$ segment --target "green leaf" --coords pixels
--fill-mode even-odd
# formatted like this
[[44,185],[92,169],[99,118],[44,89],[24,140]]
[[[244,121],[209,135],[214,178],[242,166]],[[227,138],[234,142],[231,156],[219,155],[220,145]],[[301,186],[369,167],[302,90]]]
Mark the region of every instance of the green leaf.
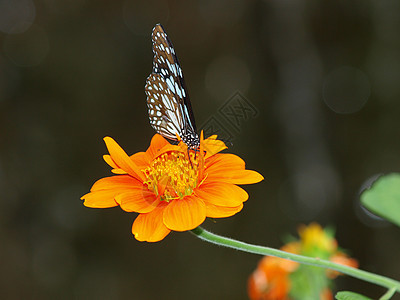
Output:
[[338,292],[335,296],[335,299],[340,300],[372,300],[372,299],[356,293],[352,292],[344,291],[340,291],[342,292]]
[[392,222],[398,226],[400,226],[400,174],[396,173],[392,173],[381,177],[375,181],[370,189],[364,191],[361,196],[361,201],[364,206],[369,210],[378,215]]

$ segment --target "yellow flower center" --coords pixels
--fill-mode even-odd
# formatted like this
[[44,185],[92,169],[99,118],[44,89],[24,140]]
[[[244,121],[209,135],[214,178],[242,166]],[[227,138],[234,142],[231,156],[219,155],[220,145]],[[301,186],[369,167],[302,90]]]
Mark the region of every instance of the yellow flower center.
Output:
[[142,170],[146,177],[146,181],[143,182],[147,184],[148,188],[161,197],[160,199],[168,202],[174,199],[182,198],[193,193],[194,188],[197,186],[198,168],[198,160],[193,153],[190,153],[190,161],[184,153],[176,151],[164,153],[153,160],[150,166],[143,170]]

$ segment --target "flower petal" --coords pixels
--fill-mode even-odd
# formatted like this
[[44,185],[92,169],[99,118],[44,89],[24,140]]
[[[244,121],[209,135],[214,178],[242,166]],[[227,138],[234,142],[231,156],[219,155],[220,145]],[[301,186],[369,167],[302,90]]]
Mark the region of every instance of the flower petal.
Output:
[[111,172],[115,174],[120,175],[128,174],[128,173],[120,168],[115,168],[117,169],[112,169]]
[[119,190],[99,190],[101,191],[97,191],[91,192],[81,197],[82,200],[84,200],[84,205],[88,207],[95,208],[105,208],[114,207],[118,205],[118,204],[115,200],[115,196],[123,191]]
[[206,169],[207,177],[205,182],[214,182],[214,181],[230,183],[235,184],[250,184],[259,182],[264,179],[263,176],[256,172],[251,170],[245,170],[245,163],[240,157],[233,154],[217,154],[212,157],[206,161]]
[[248,195],[246,191],[239,187],[235,185],[226,183],[218,182],[211,183],[205,183],[203,184],[195,190],[196,195],[202,199],[206,202],[219,206],[230,207],[236,207],[238,206],[248,199]]
[[139,241],[156,242],[162,240],[165,236],[169,234],[171,230],[166,227],[163,222],[163,213],[166,203],[162,202],[153,211],[149,213],[141,214],[136,218],[132,226],[132,232],[137,240]]
[[232,207],[227,207],[217,206],[213,204],[206,202],[205,201],[206,209],[206,215],[207,217],[216,218],[220,218],[229,217],[237,213],[242,210],[243,206],[243,204],[238,205],[240,206]]
[[264,178],[262,175],[255,171],[251,170],[238,170],[234,172],[228,172],[228,171],[224,173],[218,172],[210,172],[204,182],[206,183],[213,182],[223,182],[233,184],[240,184],[238,185],[247,184],[252,184],[257,183],[263,180]]
[[127,189],[135,187],[142,187],[143,183],[129,175],[116,175],[118,176],[113,176],[102,178],[96,181],[93,185],[91,189],[92,192],[101,190],[122,189]]
[[117,166],[131,175],[143,181],[145,180],[144,174],[141,171],[133,162],[130,158],[120,146],[110,137],[105,137],[104,140],[105,142],[111,157],[114,162]]
[[115,199],[117,203],[119,203],[122,209],[128,212],[148,213],[154,210],[160,202],[160,201],[155,194],[147,189],[148,188],[143,186],[140,188],[134,188],[127,192],[117,195]]
[[139,152],[130,156],[131,159],[138,168],[142,170],[149,166],[151,162],[151,159],[149,155],[145,152]]
[[158,153],[164,146],[169,145],[169,142],[159,134],[155,134],[152,139],[149,147],[146,152],[149,156],[152,159],[158,155]]
[[245,169],[245,163],[243,159],[242,159],[238,156],[233,154],[225,153],[221,154],[221,153],[213,156],[206,160],[205,168],[209,169],[214,170],[214,169],[235,170]]
[[111,171],[115,174],[119,174],[119,175],[123,174],[127,174],[128,173],[118,167],[112,159],[110,155],[103,155],[103,158],[105,162],[113,168]]
[[111,156],[109,155],[103,155],[103,158],[106,163],[114,169],[117,169],[118,167],[111,158]]
[[183,150],[185,149],[180,145],[175,145],[170,144],[166,145],[162,148],[156,153],[154,158],[158,157],[165,153],[170,152],[181,152],[185,154],[187,153],[187,150]]
[[181,199],[172,200],[167,206],[164,211],[163,218],[164,224],[170,229],[176,231],[182,231],[191,230],[202,224],[206,217],[206,212],[205,203],[199,198],[195,196],[188,196]]
[[213,135],[202,142],[204,149],[206,152],[205,158],[207,159],[208,158],[225,149],[227,149],[227,146],[222,141],[215,139],[218,137],[215,135]]
[[204,149],[204,133],[202,129],[200,136],[199,156],[198,159],[199,163],[198,168],[199,172],[198,173],[198,183],[196,184],[200,184],[203,179],[204,175],[205,167],[204,169],[205,164]]

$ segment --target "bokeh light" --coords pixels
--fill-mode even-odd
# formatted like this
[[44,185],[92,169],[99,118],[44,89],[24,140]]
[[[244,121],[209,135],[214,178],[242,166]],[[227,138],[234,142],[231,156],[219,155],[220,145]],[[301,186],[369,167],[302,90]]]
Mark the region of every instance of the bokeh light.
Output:
[[45,58],[49,51],[49,43],[46,32],[43,29],[36,25],[34,25],[28,30],[23,33],[19,34],[8,35],[4,40],[3,45],[4,54],[16,65],[22,67],[30,67],[39,65]]
[[0,31],[7,34],[16,34],[25,32],[33,23],[35,19],[36,15],[36,9],[34,4],[32,0],[2,0],[0,3]]
[[351,67],[343,66],[334,70],[328,74],[325,80],[323,88],[323,97],[327,106],[335,112],[344,114],[355,113],[362,109],[367,102],[371,93],[371,89],[368,78],[361,70]]

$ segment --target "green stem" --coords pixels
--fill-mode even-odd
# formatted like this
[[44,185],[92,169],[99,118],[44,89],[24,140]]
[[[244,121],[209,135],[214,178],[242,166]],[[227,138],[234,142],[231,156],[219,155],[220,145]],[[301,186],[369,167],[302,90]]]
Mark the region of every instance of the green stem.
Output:
[[388,300],[393,296],[396,291],[396,288],[394,287],[390,289],[381,297],[380,298],[379,300]]
[[245,252],[263,255],[273,256],[298,262],[304,264],[335,270],[347,275],[378,285],[385,287],[394,292],[400,292],[400,282],[383,276],[358,269],[324,260],[295,254],[272,248],[250,244],[214,234],[200,227],[197,227],[191,231],[194,235],[203,240],[211,243]]

